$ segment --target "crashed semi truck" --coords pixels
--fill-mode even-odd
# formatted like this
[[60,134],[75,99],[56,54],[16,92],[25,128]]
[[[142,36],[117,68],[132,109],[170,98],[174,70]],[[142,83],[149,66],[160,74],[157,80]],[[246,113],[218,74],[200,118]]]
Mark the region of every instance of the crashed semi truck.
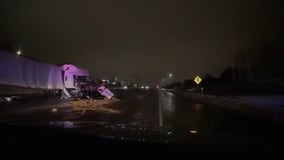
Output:
[[29,89],[41,89],[45,91],[56,91],[60,92],[63,98],[79,97],[86,93],[97,92],[103,96],[111,99],[114,95],[112,92],[103,86],[95,83],[91,81],[91,74],[87,70],[83,69],[71,64],[66,64],[59,66],[35,60],[25,57],[21,55],[14,54],[6,51],[0,50],[0,85],[5,86],[14,86]]

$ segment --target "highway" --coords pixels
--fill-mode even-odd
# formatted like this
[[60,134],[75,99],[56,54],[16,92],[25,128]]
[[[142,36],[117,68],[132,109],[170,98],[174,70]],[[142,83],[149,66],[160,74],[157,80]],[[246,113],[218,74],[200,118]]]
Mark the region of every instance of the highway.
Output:
[[54,98],[49,99],[45,98],[27,101],[23,101],[1,104],[0,112],[1,122],[9,124],[15,124],[67,128],[71,131],[87,134],[97,135],[108,138],[116,138],[124,140],[127,139],[136,141],[144,141],[168,143],[218,144],[232,144],[257,145],[261,144],[268,145],[279,144],[283,142],[284,127],[283,123],[273,121],[269,121],[265,119],[215,105],[204,104],[174,92],[160,90],[129,91],[125,90],[116,92],[121,100],[105,109],[86,112],[82,114],[75,114],[68,100],[62,100]]

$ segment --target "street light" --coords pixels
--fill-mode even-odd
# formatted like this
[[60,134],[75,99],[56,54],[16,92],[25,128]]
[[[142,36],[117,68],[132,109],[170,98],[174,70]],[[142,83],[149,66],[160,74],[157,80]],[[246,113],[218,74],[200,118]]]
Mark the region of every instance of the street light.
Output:
[[21,55],[22,54],[20,49],[19,51],[18,49],[17,54],[17,55]]
[[169,76],[168,85],[171,85],[173,82],[173,73],[169,73]]

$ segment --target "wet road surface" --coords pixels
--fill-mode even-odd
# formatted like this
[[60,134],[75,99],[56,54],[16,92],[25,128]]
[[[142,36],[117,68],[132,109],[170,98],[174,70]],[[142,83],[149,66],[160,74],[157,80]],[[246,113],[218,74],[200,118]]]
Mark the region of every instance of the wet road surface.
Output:
[[[244,114],[220,107],[212,105],[204,104],[192,100],[185,96],[174,94],[176,93],[163,90],[151,90],[147,91],[124,91],[119,94],[121,101],[109,107],[108,110],[87,112],[78,116],[71,116],[73,111],[68,101],[64,101],[57,99],[47,99],[23,102],[15,102],[1,105],[0,114],[2,122],[13,124],[21,124],[55,126],[69,126],[71,131],[97,135],[108,138],[114,138],[135,140],[142,141],[151,141],[179,143],[214,144],[224,143],[233,144],[266,144],[270,145],[283,142],[284,125],[280,123],[269,121],[250,115]],[[56,107],[56,112],[53,111]]]

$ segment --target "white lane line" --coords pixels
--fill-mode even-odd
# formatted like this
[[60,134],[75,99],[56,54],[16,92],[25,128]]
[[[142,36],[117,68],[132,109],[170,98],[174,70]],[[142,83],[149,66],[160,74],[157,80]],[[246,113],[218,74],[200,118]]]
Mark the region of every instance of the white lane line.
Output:
[[162,127],[163,126],[163,122],[162,111],[161,96],[161,91],[159,91],[159,127]]

